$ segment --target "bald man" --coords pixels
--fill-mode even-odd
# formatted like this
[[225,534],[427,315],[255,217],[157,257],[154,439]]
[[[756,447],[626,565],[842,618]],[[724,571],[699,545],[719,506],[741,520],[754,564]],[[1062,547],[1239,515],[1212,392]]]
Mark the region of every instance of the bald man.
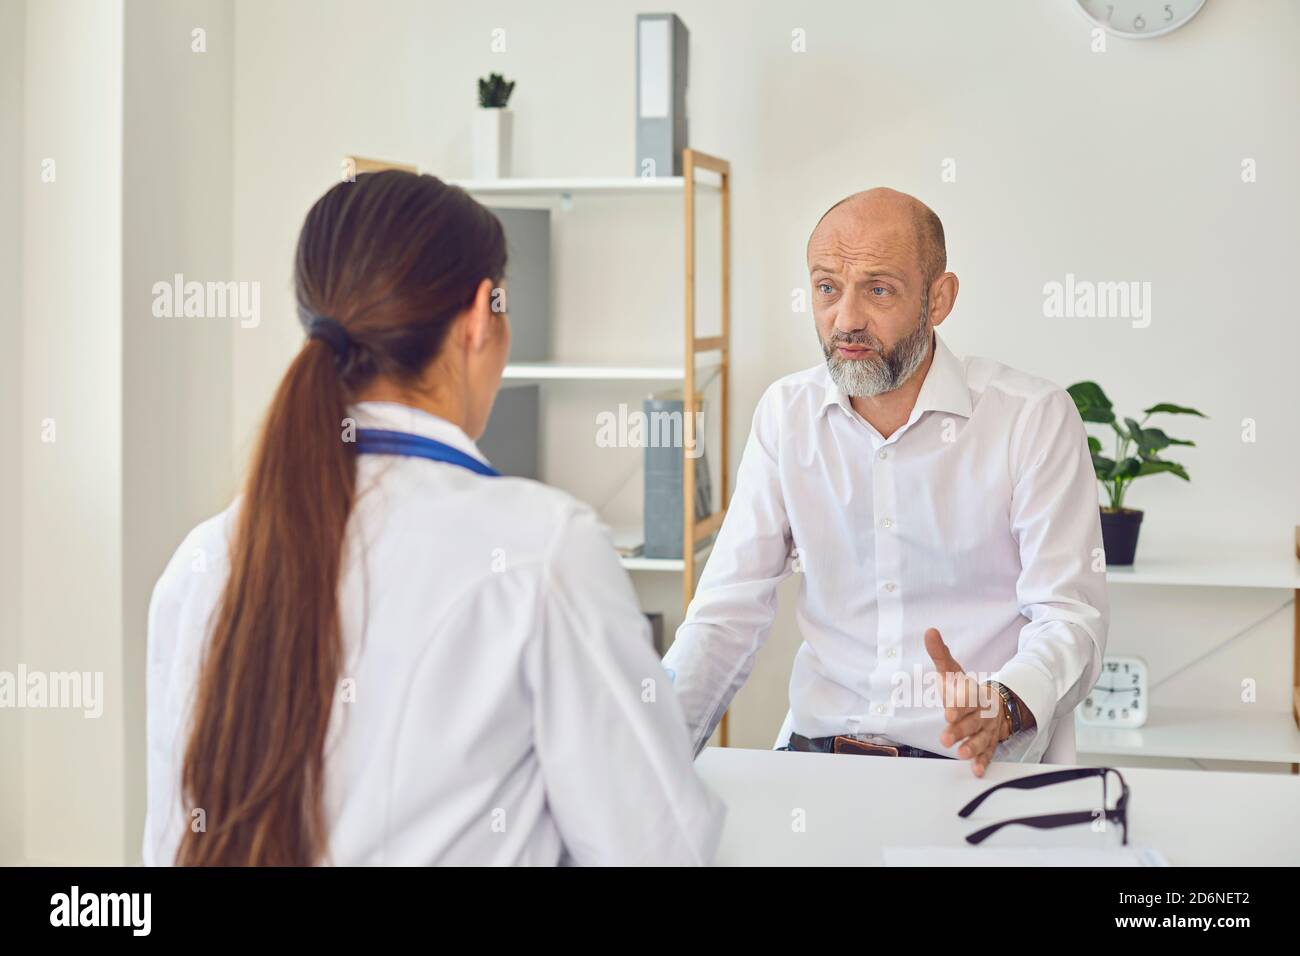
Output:
[[826,363],[776,381],[759,400],[734,495],[690,608],[665,659],[699,751],[747,677],[773,622],[778,584],[793,572],[801,575],[797,615],[802,638],[790,679],[789,735],[780,750],[965,759],[979,777],[992,759],[1040,761],[1059,726],[1072,738],[1071,714],[1100,674],[1109,618],[1096,486],[1084,427],[1069,395],[1058,386],[985,358],[956,358],[935,331],[952,312],[960,284],[947,267],[943,224],[924,203],[894,190],[874,189],[845,198],[823,214],[806,245],[814,318]]

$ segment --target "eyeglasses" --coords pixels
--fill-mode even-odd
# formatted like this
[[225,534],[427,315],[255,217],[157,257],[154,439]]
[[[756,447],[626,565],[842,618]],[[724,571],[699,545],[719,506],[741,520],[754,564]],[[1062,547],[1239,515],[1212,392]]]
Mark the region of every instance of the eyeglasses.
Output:
[[[1048,829],[1092,822],[1102,815],[1106,821],[1118,823],[1122,829],[1123,845],[1127,845],[1127,804],[1130,791],[1126,782],[1117,769],[1105,767],[1088,767],[1067,769],[1023,777],[999,783],[980,794],[959,811],[959,816],[966,819],[993,793],[1006,789],[1035,789],[1054,784],[1097,776],[1102,777],[1103,803],[1101,811],[1089,810],[1016,818],[993,824],[968,835],[967,842],[977,845],[994,833],[1007,826],[1022,825],[1040,829]],[[1107,808],[1107,783],[1110,773],[1118,779],[1121,790],[1114,809]]]

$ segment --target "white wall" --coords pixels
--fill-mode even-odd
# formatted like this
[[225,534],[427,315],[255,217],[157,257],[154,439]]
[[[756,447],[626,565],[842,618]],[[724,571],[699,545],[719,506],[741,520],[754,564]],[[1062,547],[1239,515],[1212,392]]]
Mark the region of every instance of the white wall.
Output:
[[[1106,53],[1091,53],[1088,25],[1069,3],[761,2],[682,0],[672,5],[692,31],[690,111],[693,145],[733,161],[733,208],[734,450],[739,455],[754,402],[770,380],[820,360],[809,316],[791,313],[791,291],[806,286],[803,243],[821,211],[846,193],[882,183],[919,195],[945,220],[951,267],[962,279],[961,295],[943,333],[958,353],[988,355],[1063,383],[1095,377],[1124,411],[1164,400],[1199,406],[1213,418],[1169,427],[1201,445],[1183,455],[1194,482],[1158,476],[1138,484],[1129,503],[1148,509],[1142,548],[1165,549],[1190,536],[1229,549],[1241,538],[1284,552],[1300,513],[1300,453],[1294,363],[1300,341],[1282,282],[1297,261],[1295,61],[1300,54],[1300,7],[1282,0],[1213,0],[1186,29],[1146,43],[1111,39]],[[451,178],[470,175],[469,131],[476,77],[495,69],[515,79],[517,175],[628,175],[633,168],[633,16],[649,7],[630,0],[560,4],[387,2],[368,4],[361,19],[349,2],[239,2],[235,10],[235,271],[264,281],[266,322],[234,336],[234,443],[241,460],[279,373],[301,341],[288,288],[293,243],[306,208],[337,179],[341,155],[353,152],[415,163]],[[564,347],[607,354],[676,354],[681,263],[646,236],[673,235],[673,210],[616,211],[588,202],[559,224],[556,305]],[[1281,605],[1287,594],[1143,590],[1117,594],[1112,648],[1152,657],[1156,681]],[[1259,678],[1261,706],[1284,710],[1290,671],[1288,615],[1283,612],[1162,688],[1165,697],[1234,707],[1241,677]],[[1092,280],[1152,282],[1152,323],[1143,330],[1121,320],[1044,319],[1042,286],[1069,273]],[[779,724],[795,634],[788,587],[776,633],[733,711],[736,743],[766,746]],[[591,475],[577,491],[596,501],[609,497],[610,459],[597,454],[582,417],[548,426],[547,447],[565,449],[565,477]],[[673,608],[677,586],[658,581],[642,593],[650,606]],[[1241,182],[1241,161],[1258,162],[1258,183]],[[1257,421],[1258,442],[1241,442],[1242,419]],[[505,29],[506,53],[489,49],[494,28]],[[944,160],[956,160],[956,182],[940,180]],[[807,53],[790,49],[795,29],[805,30]],[[584,401],[552,390],[552,406]],[[640,401],[610,393],[596,402]]]
[[[57,0],[27,4],[25,40],[23,171],[22,421],[19,438],[22,482],[22,661],[32,670],[102,672],[106,709],[98,720],[73,710],[29,710],[24,716],[25,858],[37,863],[120,863],[125,819],[125,728],[122,718],[122,346],[121,308],[122,296],[122,4],[113,0]],[[42,161],[55,160],[55,181],[41,181]],[[54,441],[42,441],[47,419],[52,421]]]
[[[138,862],[144,810],[145,622],[153,583],[189,528],[225,505],[234,491],[230,430],[232,319],[155,318],[153,285],[178,273],[197,281],[229,281],[231,277],[231,199],[232,9],[220,0],[134,0],[130,4],[61,0],[28,4],[19,53],[25,54],[22,171],[21,402],[22,551],[21,660],[34,670],[103,672],[103,716],[89,721],[76,711],[30,710],[23,715],[25,746],[18,760],[11,718],[5,710],[0,755],[21,771],[3,776],[23,782],[22,812],[2,815],[26,841],[0,830],[0,857],[44,864]],[[56,160],[56,181],[44,184],[39,176],[46,156]],[[192,29],[206,29],[207,52],[193,51]],[[11,663],[8,628],[0,645],[0,667]],[[45,419],[54,420],[55,441],[41,440]],[[12,787],[0,796],[0,809],[8,809]]]
[[[0,351],[0,407],[13,410],[11,420],[22,421],[22,335],[20,306],[22,291],[22,203],[24,175],[0,177],[0,301],[11,304],[0,313],[0,340],[6,344]],[[13,670],[21,657],[21,472],[7,456],[8,467],[0,468],[0,670]],[[10,144],[14,156],[22,157],[25,0],[0,0],[0,141]],[[0,766],[7,769],[0,777],[0,866],[17,862],[22,858],[22,824],[24,809],[22,775],[9,769],[22,767],[22,710],[0,709]],[[23,170],[30,176],[35,172],[24,166]]]
[[[233,10],[225,0],[133,0],[126,7],[123,192],[124,443],[129,452],[123,460],[124,719],[128,728],[126,754],[127,808],[126,859],[138,858],[145,800],[145,657],[148,602],[158,575],[189,529],[225,506],[235,490],[231,450],[232,328],[239,327],[239,317],[155,318],[152,307],[154,283],[182,274],[187,280],[232,282],[231,189]],[[201,28],[204,51],[196,51],[193,30]]]

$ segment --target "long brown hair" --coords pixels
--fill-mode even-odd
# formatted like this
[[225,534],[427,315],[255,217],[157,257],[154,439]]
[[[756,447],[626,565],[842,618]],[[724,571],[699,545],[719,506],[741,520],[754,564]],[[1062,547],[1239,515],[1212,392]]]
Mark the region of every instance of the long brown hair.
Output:
[[230,570],[201,668],[181,783],[186,815],[202,807],[207,830],[185,829],[175,860],[180,865],[310,865],[327,854],[328,827],[323,806],[325,740],[344,658],[337,596],[345,532],[354,499],[355,451],[343,428],[351,396],[379,374],[407,384],[418,381],[439,352],[453,319],[471,304],[483,279],[498,283],[505,270],[506,248],[500,221],[461,190],[426,175],[386,170],[337,184],[316,202],[306,217],[296,249],[295,286],[301,320],[327,316],[344,327],[353,345],[343,355],[321,338],[307,338],[278,387],[253,458],[231,547]]

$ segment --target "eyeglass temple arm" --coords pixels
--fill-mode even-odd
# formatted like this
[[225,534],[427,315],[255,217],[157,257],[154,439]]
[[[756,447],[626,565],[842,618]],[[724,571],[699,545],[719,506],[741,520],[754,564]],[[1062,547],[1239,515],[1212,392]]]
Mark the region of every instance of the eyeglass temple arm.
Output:
[[1108,768],[1092,767],[1088,768],[1073,768],[1022,777],[1002,782],[988,789],[974,798],[957,813],[964,818],[972,813],[991,795],[1001,789],[1033,789],[1057,783],[1100,775],[1104,778]]
[[[1020,825],[1041,829],[1049,829],[1093,821],[1097,817],[1093,811],[1078,811],[1076,812],[1010,819],[990,825],[970,834],[965,838],[968,843],[977,845],[997,831],[1007,826]],[[1104,811],[1107,820],[1119,820],[1118,811]],[[1127,839],[1125,833],[1125,844]]]

